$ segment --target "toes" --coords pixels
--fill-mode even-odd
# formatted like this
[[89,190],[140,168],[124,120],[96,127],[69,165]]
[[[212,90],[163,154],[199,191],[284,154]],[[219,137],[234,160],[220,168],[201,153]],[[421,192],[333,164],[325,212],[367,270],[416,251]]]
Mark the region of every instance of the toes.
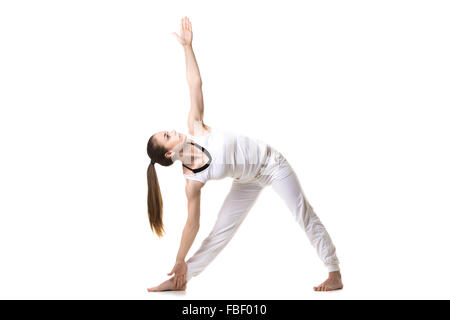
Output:
[[314,291],[322,291],[323,287],[324,286],[320,285],[316,287],[313,287]]
[[331,289],[331,288],[327,286],[327,282],[325,282],[316,287],[313,287],[314,291],[330,291],[334,289]]

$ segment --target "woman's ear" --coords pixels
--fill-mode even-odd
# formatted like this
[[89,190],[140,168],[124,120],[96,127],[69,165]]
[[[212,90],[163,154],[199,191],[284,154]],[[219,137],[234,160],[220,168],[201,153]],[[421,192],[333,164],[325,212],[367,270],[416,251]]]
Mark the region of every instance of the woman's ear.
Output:
[[165,157],[167,158],[171,158],[173,156],[174,152],[173,151],[169,151],[165,153]]

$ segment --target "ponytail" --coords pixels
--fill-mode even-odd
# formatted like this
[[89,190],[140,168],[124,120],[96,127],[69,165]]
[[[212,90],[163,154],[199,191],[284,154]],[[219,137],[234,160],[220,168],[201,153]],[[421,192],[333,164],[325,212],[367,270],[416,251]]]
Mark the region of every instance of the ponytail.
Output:
[[160,238],[164,235],[163,214],[163,203],[158,179],[155,168],[155,162],[163,166],[169,166],[173,164],[172,158],[166,158],[164,154],[168,151],[164,147],[157,145],[153,142],[154,134],[149,140],[147,146],[147,153],[151,160],[151,162],[147,170],[148,196],[147,195],[148,214],[151,230]]
[[147,203],[148,205],[148,215],[152,231],[160,238],[162,237],[164,232],[163,217],[163,203],[160,190],[158,179],[153,161],[149,166],[147,171],[148,193]]

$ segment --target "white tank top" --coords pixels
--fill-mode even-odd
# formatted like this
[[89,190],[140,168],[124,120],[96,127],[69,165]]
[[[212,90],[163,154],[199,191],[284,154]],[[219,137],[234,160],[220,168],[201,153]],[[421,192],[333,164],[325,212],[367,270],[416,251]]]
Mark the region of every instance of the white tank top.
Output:
[[194,136],[187,134],[188,138],[207,150],[210,154],[212,159],[208,167],[199,172],[195,173],[184,174],[185,178],[195,180],[204,183],[209,180],[216,180],[228,177],[240,180],[250,180],[257,177],[272,153],[277,152],[269,145],[260,140],[251,138],[224,129],[211,128],[210,132],[204,136]]

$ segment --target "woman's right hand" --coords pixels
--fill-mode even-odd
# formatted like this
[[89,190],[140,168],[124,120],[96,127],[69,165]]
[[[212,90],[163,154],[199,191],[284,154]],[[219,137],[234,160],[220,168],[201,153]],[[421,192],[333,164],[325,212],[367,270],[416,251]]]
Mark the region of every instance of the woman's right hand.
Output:
[[191,23],[187,17],[183,17],[181,20],[180,31],[180,35],[179,35],[175,32],[173,32],[173,33],[182,46],[191,46],[192,44],[193,33],[192,32],[192,27]]
[[174,266],[171,272],[167,274],[169,275],[169,276],[174,274],[174,278],[175,284],[176,289],[180,289],[186,282],[186,278],[187,266],[186,262],[184,260],[182,261],[177,261]]

